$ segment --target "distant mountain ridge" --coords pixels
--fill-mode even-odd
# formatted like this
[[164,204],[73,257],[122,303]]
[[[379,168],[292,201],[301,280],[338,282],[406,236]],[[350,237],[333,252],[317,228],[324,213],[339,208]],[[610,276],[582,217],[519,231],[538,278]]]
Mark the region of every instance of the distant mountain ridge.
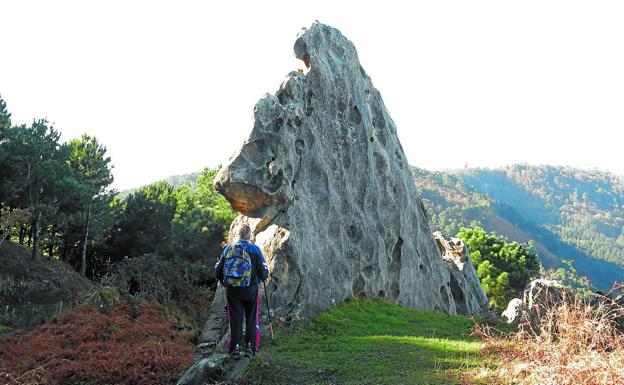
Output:
[[498,169],[467,169],[450,172],[433,172],[413,168],[417,188],[427,207],[433,227],[453,235],[462,226],[477,224],[489,231],[494,231],[516,241],[534,240],[536,249],[545,267],[557,267],[562,259],[573,259],[579,273],[588,276],[597,287],[603,289],[610,288],[612,281],[624,281],[624,178],[607,172],[566,167],[515,165]]
[[[201,172],[193,172],[191,173],[171,176],[164,179],[158,181],[153,183],[165,182],[174,187],[178,187],[180,186],[189,184],[194,186]],[[143,186],[139,186],[131,189],[124,190],[118,193],[118,196],[122,199],[133,193]]]

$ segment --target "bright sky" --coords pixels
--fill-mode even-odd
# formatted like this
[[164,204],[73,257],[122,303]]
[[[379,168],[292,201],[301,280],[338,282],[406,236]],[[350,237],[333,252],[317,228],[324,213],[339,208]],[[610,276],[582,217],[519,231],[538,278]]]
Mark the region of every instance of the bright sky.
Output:
[[410,163],[428,169],[460,168],[464,166],[495,166],[517,162],[594,167],[624,174],[624,1],[376,1],[372,2],[322,1],[46,1],[0,0],[0,91],[16,123],[30,123],[34,118],[47,117],[67,140],[86,132],[104,142],[114,162],[115,188],[124,189],[223,163],[242,143],[251,131],[253,106],[263,93],[276,91],[286,73],[303,66],[293,57],[292,48],[297,32],[317,19],[339,29],[356,44],[362,64],[381,92]]

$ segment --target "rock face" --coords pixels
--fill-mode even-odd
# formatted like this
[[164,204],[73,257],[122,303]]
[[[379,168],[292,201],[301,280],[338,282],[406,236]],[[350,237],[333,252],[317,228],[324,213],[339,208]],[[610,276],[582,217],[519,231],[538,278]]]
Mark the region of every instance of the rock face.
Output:
[[255,106],[253,129],[249,138],[217,175],[214,185],[242,215],[234,223],[250,222],[256,242],[263,249],[270,268],[269,296],[272,308],[277,316],[294,318],[310,316],[348,298],[367,298],[382,297],[408,307],[455,313],[475,314],[481,310],[484,296],[480,285],[452,285],[454,276],[441,257],[416,192],[409,165],[397,136],[396,127],[384,105],[380,94],[360,64],[355,46],[336,29],[316,22],[298,37],[294,47],[295,55],[305,63],[309,70],[290,73],[274,95],[265,94]]
[[[456,238],[445,239],[440,232],[435,232],[433,235],[436,242],[448,269],[450,274],[450,284],[451,292],[455,301],[456,309],[458,313],[472,315],[488,309],[488,300],[484,290],[481,285],[476,271],[471,261],[469,251],[463,240]],[[479,304],[480,308],[475,311],[475,304]]]

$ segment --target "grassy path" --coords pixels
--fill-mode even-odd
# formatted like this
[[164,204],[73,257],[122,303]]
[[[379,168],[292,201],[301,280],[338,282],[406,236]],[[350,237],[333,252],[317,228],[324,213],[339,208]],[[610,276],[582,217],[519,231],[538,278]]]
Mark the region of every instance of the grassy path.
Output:
[[264,344],[262,353],[256,356],[243,380],[243,384],[376,384],[459,384],[463,374],[481,372],[484,368],[497,364],[491,359],[478,356],[483,344],[468,336],[474,321],[466,317],[419,311],[400,307],[385,301],[351,301],[319,315],[312,320],[288,329],[279,329],[277,345]]

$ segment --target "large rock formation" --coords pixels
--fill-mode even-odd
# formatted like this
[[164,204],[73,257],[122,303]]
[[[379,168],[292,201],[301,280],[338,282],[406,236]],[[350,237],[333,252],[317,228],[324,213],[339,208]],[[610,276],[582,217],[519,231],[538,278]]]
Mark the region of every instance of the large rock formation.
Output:
[[299,36],[294,45],[295,55],[304,62],[309,71],[291,72],[274,95],[267,94],[256,104],[254,112],[255,122],[249,139],[220,171],[215,180],[215,188],[226,197],[234,209],[244,214],[236,222],[250,222],[257,243],[263,248],[271,269],[269,289],[271,306],[279,317],[307,317],[351,297],[364,298],[383,297],[405,306],[451,313],[475,314],[482,309],[483,294],[480,285],[453,285],[451,275],[438,250],[416,192],[410,168],[398,138],[395,125],[385,107],[380,94],[360,64],[355,46],[337,30],[317,22]]
[[[352,297],[361,298],[383,297],[406,306],[449,313],[476,314],[488,304],[467,253],[443,259],[433,238],[416,191],[410,169],[396,134],[396,128],[371,80],[360,65],[355,48],[338,30],[316,22],[295,41],[295,55],[303,61],[310,71],[291,72],[274,96],[267,93],[254,108],[255,122],[250,137],[215,178],[215,188],[224,195],[235,209],[242,213],[232,224],[233,230],[243,223],[251,224],[257,244],[263,249],[270,268],[269,293],[272,310],[278,317],[289,319],[309,316]],[[178,385],[193,385],[224,378],[235,381],[245,363],[234,365],[225,358],[224,338],[227,328],[223,287],[218,287],[202,336],[195,363],[179,381]]]

